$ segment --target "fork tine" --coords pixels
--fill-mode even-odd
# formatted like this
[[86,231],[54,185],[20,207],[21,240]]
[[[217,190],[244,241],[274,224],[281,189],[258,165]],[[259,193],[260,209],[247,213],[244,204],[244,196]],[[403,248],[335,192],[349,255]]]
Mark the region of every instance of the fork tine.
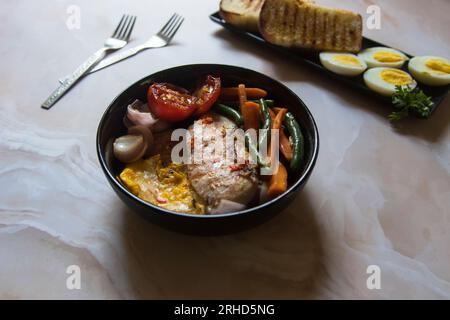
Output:
[[182,18],[181,16],[177,15],[177,17],[172,25],[166,30],[165,35],[167,38],[171,34],[173,29],[179,24],[179,22]]
[[124,13],[124,16],[123,14],[119,23],[116,28],[111,37],[113,37],[113,38],[117,36],[117,33],[122,24],[123,23],[126,16]]
[[116,34],[116,38],[122,40],[124,37],[124,32],[129,24],[130,22],[130,17],[127,13],[125,20],[125,21],[121,27],[117,35]]
[[178,16],[175,12],[167,22],[161,29],[158,33],[159,34],[164,34],[164,33],[169,26],[171,25],[174,20]]
[[176,23],[171,30],[169,30],[167,37],[168,37],[168,41],[171,41],[182,24],[184,20],[184,18],[180,16],[179,20]]
[[132,16],[131,21],[125,32],[124,36],[124,40],[127,41],[128,41],[130,37],[136,21],[136,16]]

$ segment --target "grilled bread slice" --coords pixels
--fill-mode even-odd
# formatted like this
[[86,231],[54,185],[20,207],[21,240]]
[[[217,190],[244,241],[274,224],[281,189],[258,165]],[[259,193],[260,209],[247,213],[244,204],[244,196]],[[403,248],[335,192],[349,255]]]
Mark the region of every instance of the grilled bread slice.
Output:
[[258,32],[259,20],[259,16],[261,8],[265,0],[221,0],[220,5],[220,14],[223,19],[227,22],[237,27],[245,30],[254,32]]
[[345,10],[329,8],[317,5],[308,1],[300,0],[266,0],[260,12],[260,20],[259,29],[264,38],[269,42],[277,45],[324,51],[334,51],[357,52],[361,50],[362,38],[362,19],[361,15]]

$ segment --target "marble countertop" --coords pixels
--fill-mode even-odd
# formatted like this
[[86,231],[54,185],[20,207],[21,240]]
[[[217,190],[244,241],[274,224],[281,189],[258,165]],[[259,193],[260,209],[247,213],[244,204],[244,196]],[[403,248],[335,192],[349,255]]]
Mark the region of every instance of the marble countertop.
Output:
[[[395,128],[385,120],[389,110],[382,104],[333,81],[311,69],[235,36],[209,20],[208,15],[217,10],[219,1],[160,1],[75,1],[81,17],[79,30],[67,26],[73,1],[21,1],[0,3],[1,38],[0,57],[0,111],[0,299],[40,298],[182,298],[318,298],[322,299],[425,298],[450,299],[450,97],[446,98],[432,118],[426,121],[411,119]],[[189,63],[221,63],[248,67],[282,81],[307,103],[318,124],[321,140],[319,159],[310,181],[290,207],[268,223],[239,234],[207,238],[176,234],[151,224],[128,210],[111,189],[99,166],[95,149],[95,134],[100,117],[111,100],[131,83],[158,70]],[[449,55],[450,2],[446,0],[364,0],[358,1],[316,0],[321,3],[353,9],[367,17],[366,7],[377,3],[382,9],[381,30],[365,30],[366,36],[416,55],[431,54],[445,56]],[[85,78],[50,111],[41,110],[40,105],[57,84],[57,79],[68,73],[102,44],[123,12],[139,14],[132,44],[139,44],[157,30],[174,11],[184,14],[186,21],[170,47],[147,51],[131,59]],[[67,268],[73,265],[80,266],[82,288],[69,290]],[[368,268],[371,264],[379,267],[381,289],[367,288]]]

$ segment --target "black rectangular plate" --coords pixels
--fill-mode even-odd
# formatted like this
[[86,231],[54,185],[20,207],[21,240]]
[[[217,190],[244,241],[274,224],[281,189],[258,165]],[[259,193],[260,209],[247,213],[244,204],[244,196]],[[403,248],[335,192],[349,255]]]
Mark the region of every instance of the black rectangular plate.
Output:
[[[220,17],[219,12],[217,12],[210,15],[210,19],[214,22],[235,33],[259,43],[264,46],[301,61],[311,66],[332,78],[340,81],[356,88],[391,105],[392,105],[391,100],[388,98],[378,94],[367,87],[364,82],[362,75],[350,78],[336,74],[324,68],[320,62],[318,53],[303,53],[297,50],[292,49],[279,46],[268,43],[260,34],[245,31],[227,23],[227,22]],[[434,103],[431,113],[433,113],[442,102],[450,89],[450,85],[438,87],[431,87],[419,83],[419,87],[429,96],[431,96]],[[381,46],[384,47],[390,47],[370,39],[363,37],[362,49]],[[405,64],[402,69],[408,72],[407,68],[407,64]],[[412,58],[412,55],[405,53],[408,57]]]

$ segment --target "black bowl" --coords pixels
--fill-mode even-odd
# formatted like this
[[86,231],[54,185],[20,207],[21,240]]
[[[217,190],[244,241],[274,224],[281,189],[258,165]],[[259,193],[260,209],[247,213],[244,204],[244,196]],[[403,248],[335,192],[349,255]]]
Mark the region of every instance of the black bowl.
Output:
[[[261,223],[281,212],[294,198],[297,193],[306,183],[314,167],[318,155],[319,141],[318,131],[312,115],[301,99],[287,87],[275,80],[260,73],[240,67],[212,64],[196,64],[176,67],[158,72],[137,81],[116,97],[108,107],[101,119],[97,134],[97,152],[101,166],[109,182],[116,193],[125,203],[129,207],[151,221],[164,227],[185,233],[204,235],[215,235],[236,232]],[[298,172],[290,176],[289,187],[285,193],[270,201],[242,211],[215,215],[196,215],[179,213],[163,209],[142,200],[131,193],[117,178],[124,166],[112,156],[112,143],[114,139],[126,133],[126,129],[122,122],[128,104],[137,99],[146,101],[146,95],[149,85],[154,82],[167,82],[190,88],[202,75],[210,74],[221,78],[223,86],[237,86],[240,82],[249,86],[260,87],[267,90],[271,99],[275,99],[278,106],[287,107],[300,124],[305,140],[305,156],[303,166]]]

